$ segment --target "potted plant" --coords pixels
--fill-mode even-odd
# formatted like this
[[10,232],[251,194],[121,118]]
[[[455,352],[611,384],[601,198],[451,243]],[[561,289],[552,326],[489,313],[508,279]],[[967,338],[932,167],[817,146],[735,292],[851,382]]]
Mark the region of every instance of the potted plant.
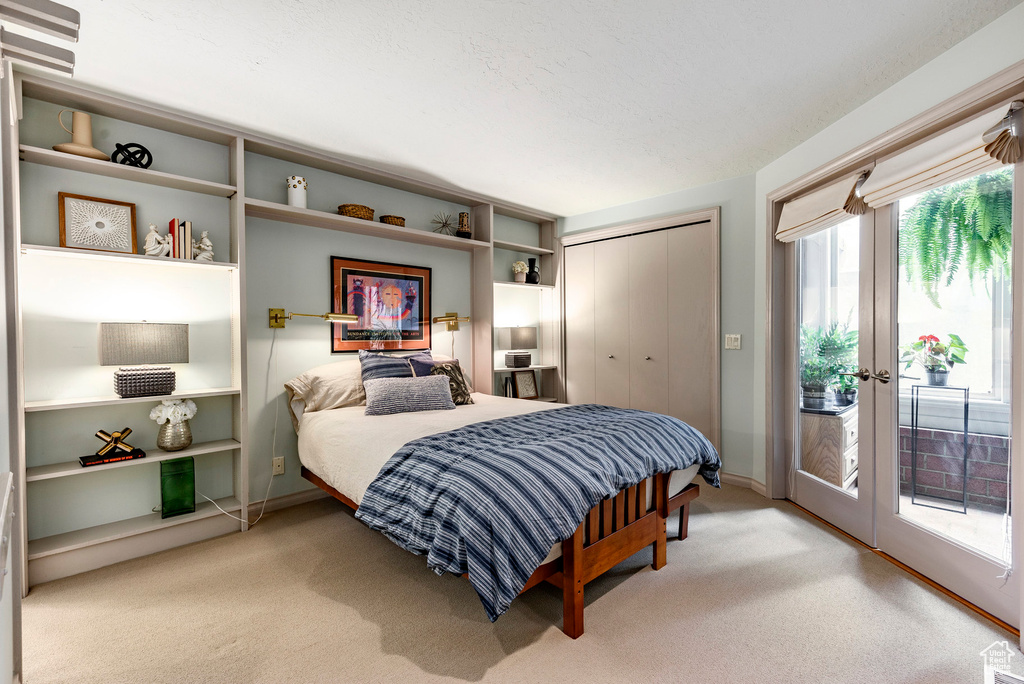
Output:
[[518,283],[525,283],[528,270],[528,266],[525,261],[518,260],[512,263],[512,268],[514,275],[514,281]]
[[900,362],[905,364],[905,369],[909,369],[915,362],[925,369],[928,384],[934,386],[946,386],[948,382],[949,371],[958,363],[965,364],[965,355],[968,350],[961,338],[957,335],[949,333],[949,342],[944,343],[935,335],[922,335],[916,341],[900,347],[901,353]]
[[835,397],[837,406],[851,406],[855,404],[857,400],[858,388],[858,378],[852,375],[857,370],[857,366],[852,364],[842,367],[835,386]]
[[160,425],[157,440],[157,446],[164,451],[176,451],[188,447],[192,442],[192,435],[189,421],[197,414],[197,407],[191,399],[172,399],[164,400],[150,411],[150,418]]
[[800,379],[804,408],[820,410],[826,408],[829,388],[835,386],[842,377],[839,373],[847,370],[856,360],[858,337],[856,330],[850,330],[848,325],[834,322],[826,328],[807,326],[801,327],[800,360]]

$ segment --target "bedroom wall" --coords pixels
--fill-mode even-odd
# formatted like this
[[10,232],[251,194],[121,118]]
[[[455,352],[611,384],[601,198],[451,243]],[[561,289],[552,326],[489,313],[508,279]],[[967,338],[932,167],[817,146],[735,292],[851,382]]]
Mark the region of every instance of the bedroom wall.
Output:
[[756,349],[754,345],[754,305],[753,296],[754,251],[750,237],[753,231],[754,211],[754,176],[750,175],[694,188],[662,196],[563,219],[559,224],[559,235],[566,235],[721,205],[721,312],[723,333],[738,333],[742,335],[742,349],[722,351],[722,449],[723,471],[748,478],[754,474],[751,455],[756,432],[753,428],[753,396],[762,391],[754,384],[753,373]]
[[[257,219],[246,220],[246,298],[248,341],[247,351],[250,458],[250,501],[263,501],[271,475],[275,419],[277,428],[276,455],[285,457],[285,474],[275,478],[269,497],[274,498],[314,487],[300,476],[296,436],[286,406],[283,384],[306,370],[319,365],[352,358],[352,354],[330,354],[329,325],[315,319],[295,319],[276,331],[273,360],[270,354],[275,332],[268,325],[268,308],[285,308],[288,312],[322,313],[330,309],[329,257],[338,256],[430,267],[432,271],[432,316],[445,311],[470,312],[470,253],[366,237]],[[455,356],[471,369],[471,324],[463,324],[455,336]],[[433,349],[442,354],[450,354],[451,334],[446,332],[444,324],[433,324],[432,333]]]
[[1007,13],[790,151],[756,173],[754,205],[754,231],[748,238],[753,244],[754,254],[753,295],[754,309],[754,386],[759,389],[754,393],[754,431],[753,478],[764,483],[765,469],[765,363],[767,195],[775,189],[804,175],[1006,68],[1024,59],[1024,43],[1019,39],[1024,31],[1024,4]]

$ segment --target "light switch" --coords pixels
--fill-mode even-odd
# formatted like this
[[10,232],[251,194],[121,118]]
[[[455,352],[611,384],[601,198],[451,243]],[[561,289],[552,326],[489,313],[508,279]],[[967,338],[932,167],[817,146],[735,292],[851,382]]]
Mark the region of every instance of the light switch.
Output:
[[737,350],[741,349],[741,334],[725,334],[725,350]]

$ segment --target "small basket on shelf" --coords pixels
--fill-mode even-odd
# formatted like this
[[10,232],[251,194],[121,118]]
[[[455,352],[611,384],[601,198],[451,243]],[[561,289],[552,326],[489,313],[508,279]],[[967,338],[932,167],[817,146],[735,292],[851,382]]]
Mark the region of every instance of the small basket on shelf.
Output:
[[390,215],[383,215],[378,219],[382,223],[391,225],[405,227],[405,218],[400,216]]
[[368,206],[356,204],[343,204],[338,206],[338,212],[340,215],[372,221],[374,217],[374,210]]

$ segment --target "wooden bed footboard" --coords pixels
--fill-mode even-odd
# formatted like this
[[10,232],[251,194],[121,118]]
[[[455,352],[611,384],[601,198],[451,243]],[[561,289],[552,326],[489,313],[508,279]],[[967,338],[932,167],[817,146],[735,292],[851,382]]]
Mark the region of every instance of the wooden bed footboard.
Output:
[[[675,496],[668,496],[669,475],[659,474],[653,478],[653,493],[651,505],[647,505],[647,480],[625,489],[593,507],[571,537],[563,541],[561,557],[539,567],[528,580],[522,591],[526,591],[541,582],[546,581],[561,588],[563,593],[563,632],[574,640],[583,634],[584,588],[586,584],[649,545],[653,545],[653,569],[658,570],[666,565],[667,517],[675,510],[680,509],[678,539],[685,539],[688,531],[689,503],[699,496],[699,485],[691,483]],[[354,510],[357,505],[303,466],[301,475]]]

